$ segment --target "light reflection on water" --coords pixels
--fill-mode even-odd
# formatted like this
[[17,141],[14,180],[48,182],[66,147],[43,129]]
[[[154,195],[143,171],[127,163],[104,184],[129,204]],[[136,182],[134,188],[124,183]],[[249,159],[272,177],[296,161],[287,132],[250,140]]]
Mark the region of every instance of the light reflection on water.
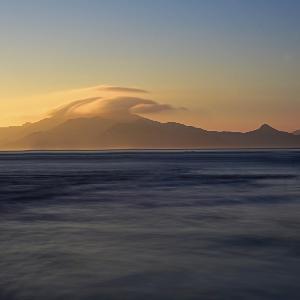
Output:
[[300,266],[300,151],[271,151],[127,152],[0,153],[0,299],[10,300],[61,299],[275,299],[298,299],[300,292],[299,282]]

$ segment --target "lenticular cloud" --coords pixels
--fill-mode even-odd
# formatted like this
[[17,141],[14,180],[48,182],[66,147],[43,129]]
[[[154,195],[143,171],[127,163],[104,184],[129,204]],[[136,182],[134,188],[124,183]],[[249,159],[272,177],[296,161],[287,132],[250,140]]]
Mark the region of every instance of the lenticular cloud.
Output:
[[82,116],[90,116],[113,115],[126,116],[130,115],[139,114],[146,114],[157,113],[165,111],[179,110],[171,105],[158,103],[152,100],[134,97],[121,97],[109,98],[93,97],[75,101],[65,106],[59,108],[52,112],[51,115],[52,117],[65,118],[67,119]]

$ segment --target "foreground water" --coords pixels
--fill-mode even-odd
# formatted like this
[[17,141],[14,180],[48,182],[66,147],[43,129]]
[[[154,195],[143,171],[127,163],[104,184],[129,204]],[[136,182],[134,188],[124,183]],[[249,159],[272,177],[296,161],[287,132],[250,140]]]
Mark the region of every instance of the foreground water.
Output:
[[266,151],[125,152],[1,153],[0,161],[0,300],[98,299],[300,299],[300,151]]

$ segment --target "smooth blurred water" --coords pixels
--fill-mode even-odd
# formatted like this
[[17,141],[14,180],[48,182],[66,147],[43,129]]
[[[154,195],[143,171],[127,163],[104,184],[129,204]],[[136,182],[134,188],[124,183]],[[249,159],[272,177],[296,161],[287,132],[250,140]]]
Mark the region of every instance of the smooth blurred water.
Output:
[[300,151],[209,151],[71,152],[56,152],[0,153],[0,300],[96,299],[250,299],[300,299]]

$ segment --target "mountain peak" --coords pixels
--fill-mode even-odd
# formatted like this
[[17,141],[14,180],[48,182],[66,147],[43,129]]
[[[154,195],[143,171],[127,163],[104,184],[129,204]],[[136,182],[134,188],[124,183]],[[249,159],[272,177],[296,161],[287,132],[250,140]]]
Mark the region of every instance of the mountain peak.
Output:
[[256,131],[265,132],[277,132],[279,131],[275,129],[268,124],[265,123],[259,127]]
[[274,128],[269,125],[270,124],[265,123],[261,125],[260,128],[261,129],[272,129]]
[[258,128],[252,131],[247,132],[250,134],[269,135],[274,135],[286,133],[281,131],[280,131],[272,127],[268,124],[264,123]]

